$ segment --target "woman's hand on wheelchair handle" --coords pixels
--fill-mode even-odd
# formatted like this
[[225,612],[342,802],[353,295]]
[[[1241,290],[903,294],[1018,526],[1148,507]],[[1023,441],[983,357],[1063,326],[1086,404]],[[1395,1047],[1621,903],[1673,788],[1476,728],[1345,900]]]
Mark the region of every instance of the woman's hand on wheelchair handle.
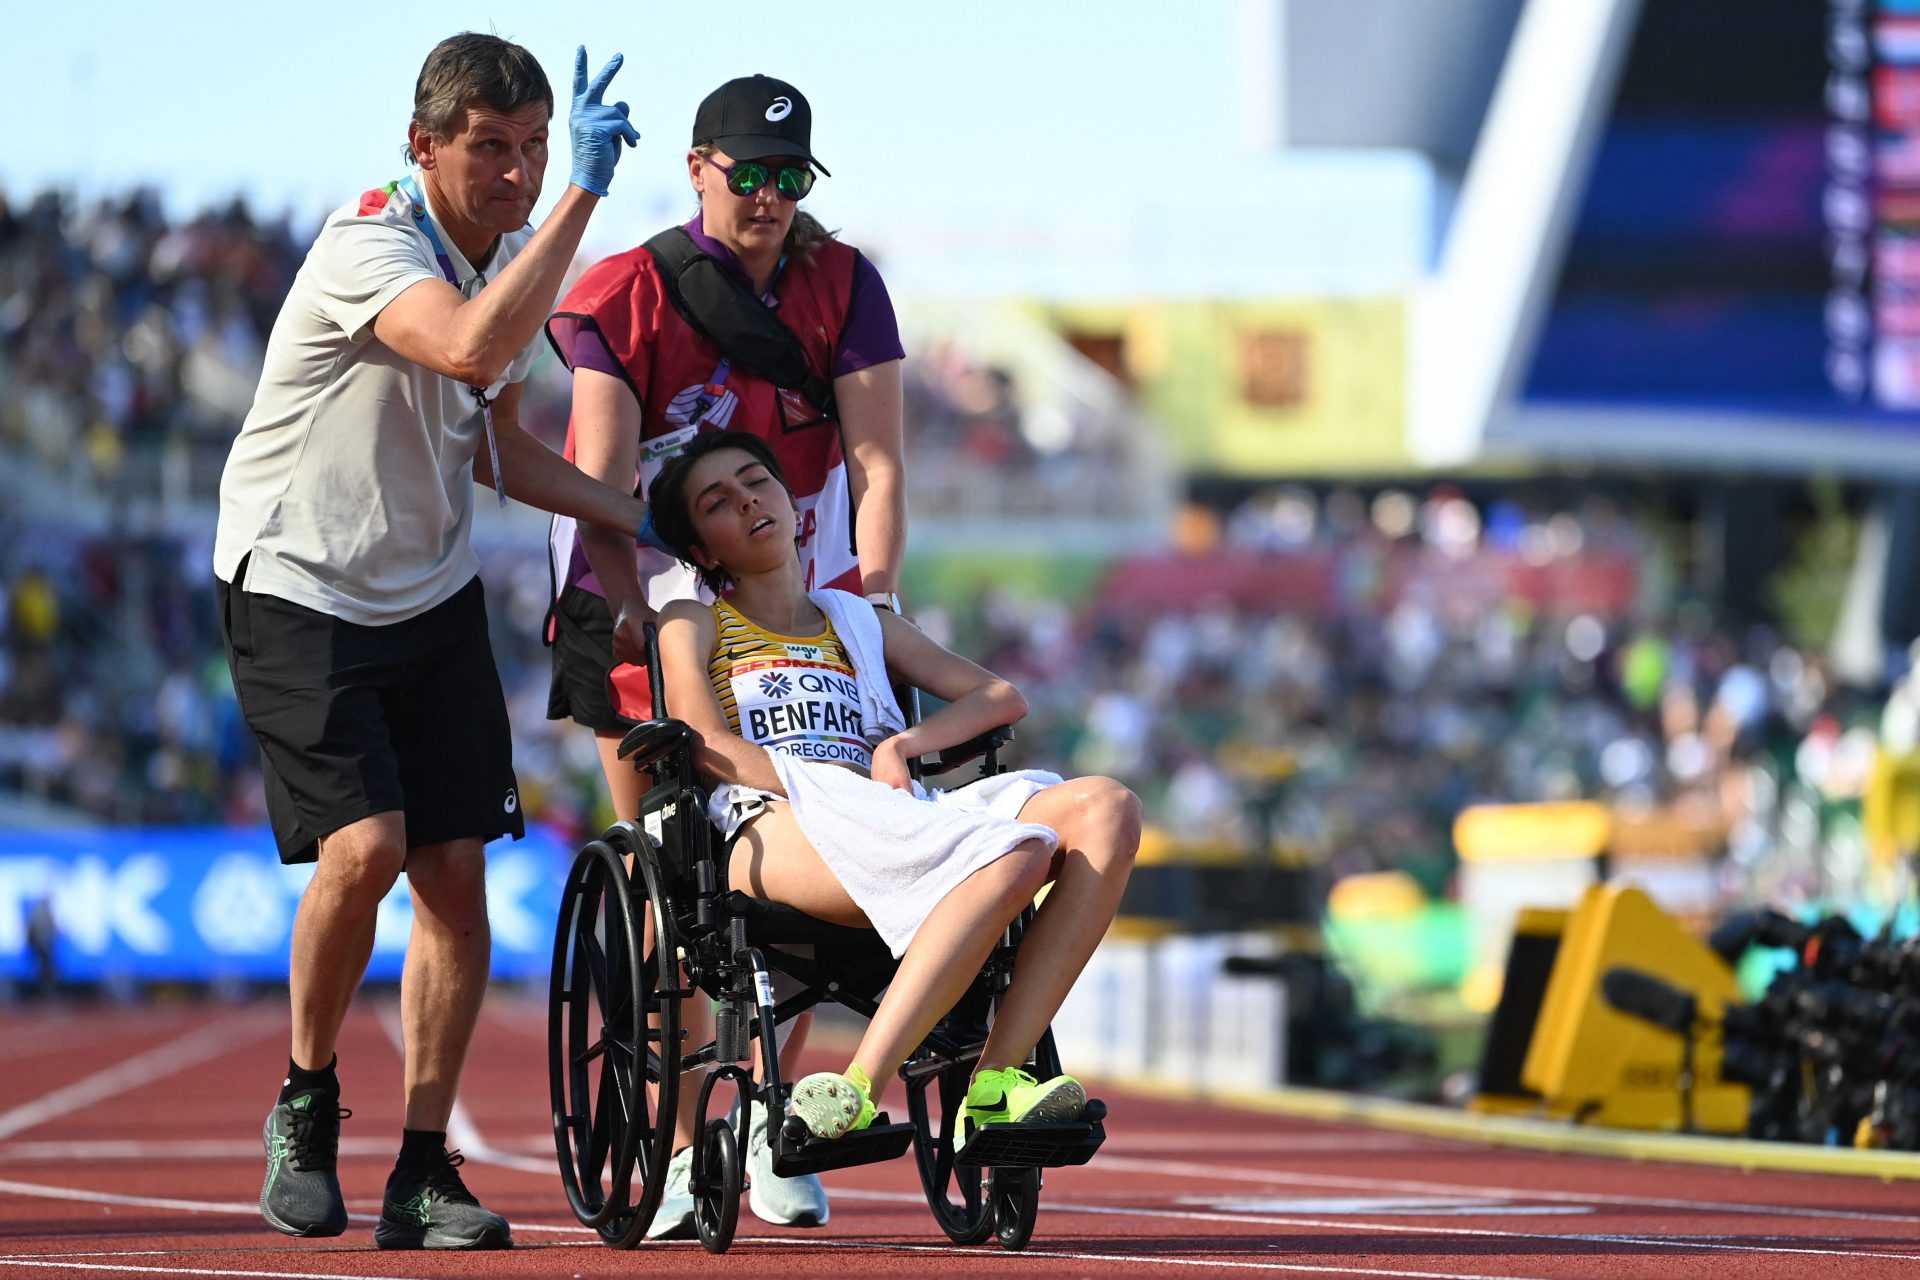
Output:
[[647,660],[647,646],[643,629],[647,623],[655,621],[656,613],[642,601],[629,601],[621,606],[615,615],[612,642],[613,655],[617,663],[644,665]]

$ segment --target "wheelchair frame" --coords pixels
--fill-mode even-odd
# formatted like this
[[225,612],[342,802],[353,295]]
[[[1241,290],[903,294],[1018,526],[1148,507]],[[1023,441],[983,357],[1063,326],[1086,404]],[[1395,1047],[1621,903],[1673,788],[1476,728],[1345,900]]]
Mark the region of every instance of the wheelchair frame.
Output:
[[[1018,943],[1034,912],[1030,906],[1009,926],[969,991],[901,1066],[909,1122],[897,1124],[880,1112],[869,1127],[833,1140],[814,1139],[800,1118],[786,1115],[788,1085],[780,1078],[777,1026],[829,999],[871,1019],[896,964],[874,931],[835,925],[727,888],[720,876],[715,837],[693,767],[692,730],[666,717],[655,630],[647,625],[648,667],[655,717],[629,730],[618,753],[653,779],[635,818],[618,822],[577,854],[562,893],[549,994],[549,1073],[556,1152],[567,1197],[576,1218],[614,1248],[631,1249],[643,1239],[663,1198],[683,1071],[713,1064],[699,1090],[691,1185],[697,1234],[708,1252],[723,1253],[733,1240],[745,1178],[745,1141],[712,1107],[716,1093],[731,1088],[745,1129],[754,1104],[785,1120],[768,1128],[774,1171],[789,1176],[893,1159],[911,1149],[930,1208],[949,1240],[972,1245],[992,1236],[1010,1251],[1025,1248],[1035,1226],[1043,1168],[1086,1163],[1104,1140],[1105,1104],[1091,1098],[1081,1123],[983,1125],[963,1150],[954,1148],[955,1123],[994,1008],[1009,985]],[[946,772],[978,758],[983,778],[999,771],[997,752],[1013,735],[1004,727],[918,763],[915,772]],[[684,1000],[714,999],[714,1040],[689,1052],[679,1013]],[[1039,1079],[1060,1072],[1050,1029],[1026,1063]],[[803,990],[775,1004],[772,976],[776,971],[799,981]],[[758,1088],[742,1064],[757,1051],[763,1079]],[[786,949],[811,945],[812,958]]]

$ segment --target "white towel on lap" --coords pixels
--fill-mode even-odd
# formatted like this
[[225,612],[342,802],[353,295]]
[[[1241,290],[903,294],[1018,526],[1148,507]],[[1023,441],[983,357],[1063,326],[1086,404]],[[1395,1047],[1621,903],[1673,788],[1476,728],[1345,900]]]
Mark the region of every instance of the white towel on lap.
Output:
[[1018,812],[1036,793],[1061,782],[1059,775],[1033,769],[999,774],[955,790],[929,792],[917,785],[912,795],[835,765],[800,760],[776,751],[771,756],[800,828],[897,958],[903,955],[922,922],[948,893],[969,876],[1029,840],[1039,840],[1052,852],[1059,842],[1051,827],[1017,821]]

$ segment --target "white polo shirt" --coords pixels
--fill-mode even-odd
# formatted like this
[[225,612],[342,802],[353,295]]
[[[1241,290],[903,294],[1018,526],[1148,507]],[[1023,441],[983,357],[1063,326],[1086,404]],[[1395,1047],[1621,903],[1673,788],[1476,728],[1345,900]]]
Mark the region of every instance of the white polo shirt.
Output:
[[[445,279],[427,235],[417,225],[405,183],[368,194],[330,215],[292,284],[267,344],[261,381],[222,474],[213,570],[229,584],[250,552],[243,589],[285,599],[349,622],[380,626],[418,615],[452,596],[479,572],[469,541],[475,496],[473,457],[485,444],[484,419],[468,386],[408,361],[373,337],[373,320],[388,303],[420,280]],[[483,274],[468,262],[435,219],[435,229],[468,298],[520,253],[532,234],[531,227],[501,237]],[[540,346],[537,334],[488,393],[526,378]]]

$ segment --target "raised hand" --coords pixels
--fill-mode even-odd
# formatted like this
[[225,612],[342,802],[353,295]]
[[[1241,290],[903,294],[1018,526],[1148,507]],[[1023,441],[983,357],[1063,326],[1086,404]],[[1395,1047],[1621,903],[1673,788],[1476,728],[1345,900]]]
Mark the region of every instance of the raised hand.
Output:
[[622,144],[636,146],[641,136],[628,119],[629,107],[624,101],[608,105],[603,100],[604,93],[623,63],[623,56],[616,53],[589,83],[587,76],[587,53],[583,45],[577,49],[573,82],[572,108],[569,123],[572,151],[571,183],[597,196],[606,196]]

